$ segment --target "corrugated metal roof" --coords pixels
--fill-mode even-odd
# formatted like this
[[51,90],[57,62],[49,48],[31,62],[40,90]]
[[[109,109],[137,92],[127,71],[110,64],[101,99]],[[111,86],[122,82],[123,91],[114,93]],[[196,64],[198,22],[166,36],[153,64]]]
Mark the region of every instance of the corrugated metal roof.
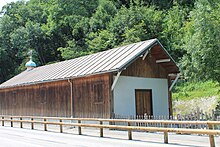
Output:
[[12,87],[21,85],[25,85],[44,82],[58,80],[71,78],[80,77],[88,75],[93,75],[103,73],[119,71],[123,69],[130,62],[138,57],[142,54],[154,44],[160,42],[156,39],[153,39],[145,41],[136,43],[120,47],[105,51],[85,56],[77,58],[56,63],[48,65],[37,67],[31,70],[27,70],[5,82],[0,85],[0,88]]

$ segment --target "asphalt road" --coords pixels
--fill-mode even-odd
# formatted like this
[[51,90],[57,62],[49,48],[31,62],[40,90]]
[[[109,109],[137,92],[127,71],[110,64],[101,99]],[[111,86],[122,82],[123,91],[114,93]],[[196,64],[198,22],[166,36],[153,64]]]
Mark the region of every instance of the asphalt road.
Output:
[[[209,146],[209,140],[208,136],[187,135],[183,135],[169,134],[169,144],[163,144],[163,134],[159,133],[151,133],[137,132],[133,132],[133,136],[134,140],[127,140],[127,131],[114,131],[104,130],[104,138],[98,137],[99,130],[89,130],[83,129],[83,133],[88,135],[78,135],[73,129],[71,133],[61,133],[55,132],[36,130],[25,129],[6,127],[0,127],[0,147],[73,147],[104,147],[102,146],[109,147],[140,147],[144,146],[151,147],[184,147],[188,146],[201,147],[205,147]],[[220,146],[220,138],[215,136],[216,146]]]

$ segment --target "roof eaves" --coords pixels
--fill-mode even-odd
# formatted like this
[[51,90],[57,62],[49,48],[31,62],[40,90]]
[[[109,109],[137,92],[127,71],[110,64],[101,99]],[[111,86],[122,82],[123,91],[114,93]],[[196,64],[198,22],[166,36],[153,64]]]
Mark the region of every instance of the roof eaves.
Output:
[[158,39],[156,39],[158,43],[166,53],[172,61],[173,61],[177,68],[180,73],[180,68],[179,68],[174,60],[170,55],[168,52],[163,46]]
[[12,88],[20,86],[27,86],[37,84],[47,83],[61,81],[70,79],[74,79],[88,76],[92,76],[102,74],[108,73],[117,72],[120,70],[118,69],[112,69],[114,70],[109,70],[100,72],[92,73],[93,74],[88,74],[77,76],[68,77],[56,79],[45,80],[41,81],[31,82],[14,85],[8,86],[1,86],[0,84],[0,90],[3,89]]

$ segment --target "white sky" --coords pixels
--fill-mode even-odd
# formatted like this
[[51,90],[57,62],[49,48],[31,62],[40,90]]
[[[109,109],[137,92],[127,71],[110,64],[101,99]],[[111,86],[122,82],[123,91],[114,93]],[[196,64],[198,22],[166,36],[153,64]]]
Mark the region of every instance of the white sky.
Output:
[[3,6],[7,4],[7,3],[19,1],[17,0],[0,0],[0,10],[1,10]]

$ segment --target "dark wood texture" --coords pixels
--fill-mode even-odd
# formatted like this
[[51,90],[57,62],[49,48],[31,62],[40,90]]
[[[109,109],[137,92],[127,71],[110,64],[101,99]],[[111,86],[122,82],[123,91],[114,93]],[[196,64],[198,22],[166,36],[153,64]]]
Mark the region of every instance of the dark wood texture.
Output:
[[[66,80],[60,81],[24,86],[20,86],[12,88],[0,89],[0,114],[7,115],[21,115],[25,116],[29,115],[48,116],[71,116],[71,88],[70,84],[67,79]],[[69,81],[72,82],[73,92],[72,96],[73,100],[73,116],[80,117],[103,117],[110,118],[110,111],[111,89],[111,74],[103,74],[101,75],[91,76],[73,79]]]
[[[150,55],[154,57],[155,60],[166,59],[170,59],[169,55],[165,52],[159,44],[155,45],[152,49],[151,48]],[[165,68],[168,73],[179,73],[179,69],[176,64],[172,59],[170,62],[158,63],[160,65],[164,68]]]
[[66,81],[61,81],[57,82],[45,83],[41,84],[33,85],[17,87],[5,89],[0,89],[0,108],[1,114],[10,115],[28,115],[49,116],[70,116],[70,87],[68,82]]
[[157,64],[155,59],[154,58],[154,57],[148,55],[145,60],[142,60],[142,58],[139,58],[129,66],[128,67],[127,69],[123,71],[121,75],[128,76],[142,77],[153,78],[167,78],[168,73],[167,72],[161,65]]
[[145,115],[143,114],[151,115],[153,114],[152,109],[152,90],[141,90],[137,89],[135,90],[135,94],[136,110],[136,115]]
[[103,74],[101,75],[79,78],[73,80],[73,96],[74,102],[73,100],[74,110],[74,117],[104,117],[109,118],[110,116],[110,112],[111,88],[111,75],[109,74]]
[[173,115],[172,102],[172,92],[170,91],[169,90],[170,85],[171,87],[172,82],[171,81],[171,77],[168,77],[168,97],[169,111],[169,116],[172,116]]

